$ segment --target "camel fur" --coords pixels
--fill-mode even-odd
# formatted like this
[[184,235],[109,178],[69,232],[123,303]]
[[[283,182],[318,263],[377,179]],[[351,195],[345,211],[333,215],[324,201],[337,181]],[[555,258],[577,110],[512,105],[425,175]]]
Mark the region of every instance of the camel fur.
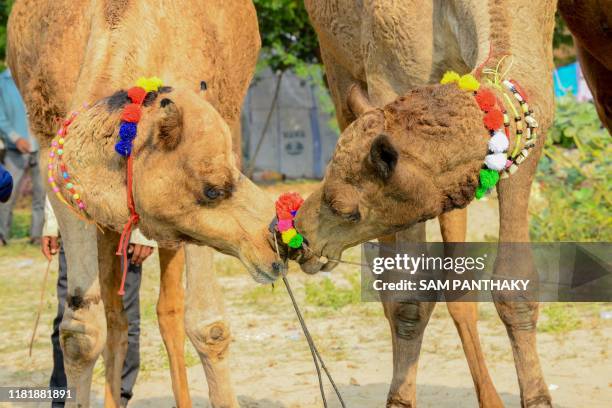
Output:
[[[310,251],[299,255],[303,270],[312,273],[333,268],[345,248],[378,236],[382,242],[425,241],[424,221],[438,216],[445,243],[465,241],[467,206],[474,196],[478,174],[487,153],[486,142],[488,135],[482,123],[482,115],[470,95],[457,89],[455,85],[436,85],[447,70],[465,73],[497,68],[524,88],[544,136],[553,116],[552,67],[552,38],[556,1],[498,0],[408,1],[372,0],[306,0],[306,7],[319,39],[327,77],[340,125],[343,131],[321,187],[306,200],[296,219],[296,227],[305,237]],[[416,403],[416,376],[419,352],[425,328],[434,303],[383,303],[392,334],[393,357],[393,376],[386,407],[414,407]],[[498,312],[507,329],[515,360],[523,407],[551,407],[551,398],[542,374],[536,348],[537,302],[513,303],[499,293],[495,298]],[[498,184],[500,215],[500,242],[529,242],[527,211],[530,187],[543,144],[543,137],[514,175]],[[503,406],[488,373],[478,337],[476,304],[472,303],[446,303],[461,339],[476,390],[479,405],[483,407]],[[512,269],[526,276],[535,274],[531,253],[500,254],[507,262],[497,263],[495,273],[504,276]]]
[[[62,231],[68,264],[68,305],[60,330],[69,387],[76,387],[77,399],[72,406],[89,406],[92,369],[98,356],[105,350],[107,408],[119,405],[120,369],[125,353],[125,319],[116,293],[120,277],[115,253],[120,230],[127,219],[125,176],[125,160],[112,151],[119,125],[121,91],[130,88],[140,76],[158,76],[170,87],[145,107],[134,147],[134,195],[142,232],[160,243],[161,280],[158,313],[160,328],[169,356],[173,389],[178,407],[191,407],[186,380],[183,346],[185,331],[200,355],[208,378],[212,407],[238,407],[229,377],[227,350],[231,337],[211,262],[211,247],[240,258],[256,280],[268,282],[278,276],[281,267],[267,240],[267,224],[274,208],[266,196],[239,172],[239,157],[232,152],[240,148],[239,128],[240,108],[255,67],[260,41],[254,6],[251,1],[129,0],[52,1],[16,0],[8,24],[8,63],[28,109],[30,127],[40,142],[43,167],[59,120],[73,111],[79,111],[66,139],[65,156],[85,204],[87,217],[101,225],[102,232],[75,217],[63,204],[51,199]],[[187,263],[187,289],[183,294],[182,270]]]

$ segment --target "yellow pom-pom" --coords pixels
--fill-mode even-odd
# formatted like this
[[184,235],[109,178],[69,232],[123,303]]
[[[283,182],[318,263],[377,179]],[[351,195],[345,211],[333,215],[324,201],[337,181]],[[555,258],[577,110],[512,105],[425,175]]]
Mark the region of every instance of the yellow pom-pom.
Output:
[[456,82],[460,80],[460,76],[457,72],[453,71],[447,71],[443,76],[440,82],[440,84],[444,84]]
[[155,89],[156,91],[161,87],[163,86],[163,82],[160,78],[156,77],[151,77],[149,79],[153,85],[155,85],[156,88]]
[[480,88],[480,83],[478,81],[473,75],[469,74],[466,74],[460,77],[458,84],[460,88],[466,91],[476,91]]
[[140,77],[136,82],[136,86],[143,88],[147,92],[157,91],[163,84],[162,80],[160,78],[156,77],[144,78],[146,77]]
[[295,235],[297,235],[297,231],[293,228],[291,228],[281,233],[283,243],[288,244]]

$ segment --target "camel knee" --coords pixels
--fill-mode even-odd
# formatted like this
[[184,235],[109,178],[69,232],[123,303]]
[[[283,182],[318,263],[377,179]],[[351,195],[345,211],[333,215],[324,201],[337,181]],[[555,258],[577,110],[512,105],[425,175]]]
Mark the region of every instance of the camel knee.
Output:
[[503,323],[511,330],[530,331],[535,331],[537,324],[539,306],[537,302],[518,302],[494,301],[499,315]]
[[428,321],[431,309],[427,310],[422,303],[418,302],[397,303],[397,306],[390,315],[395,333],[394,334],[405,340],[413,340],[419,338],[423,333]]
[[66,361],[77,366],[84,366],[95,361],[102,351],[106,342],[106,324],[103,307],[100,301],[99,297],[90,299],[82,299],[82,303],[74,303],[74,299],[68,297],[68,307],[65,312],[60,328],[60,342],[63,352]]
[[201,323],[186,326],[186,331],[189,338],[198,352],[213,361],[223,360],[227,353],[231,339],[231,335],[229,327],[225,322],[219,320],[209,324]]

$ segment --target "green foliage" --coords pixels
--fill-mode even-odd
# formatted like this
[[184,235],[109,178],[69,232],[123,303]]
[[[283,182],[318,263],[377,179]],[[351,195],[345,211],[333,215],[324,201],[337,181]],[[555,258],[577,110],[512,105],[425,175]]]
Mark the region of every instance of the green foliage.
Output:
[[545,303],[541,310],[543,318],[538,327],[538,331],[541,332],[557,334],[563,334],[581,327],[581,318],[578,314],[575,303]]
[[6,55],[6,27],[8,19],[14,0],[0,0],[0,70],[4,69],[4,62]]
[[574,96],[568,94],[557,99],[556,104],[555,120],[550,130],[550,142],[567,148],[576,146],[575,138],[578,134],[589,138],[591,134],[595,137],[600,137],[606,134],[606,130],[602,129],[595,107],[592,103],[584,103],[578,102]]
[[31,222],[31,213],[29,210],[17,209],[13,211],[13,216],[10,234],[10,238],[14,239],[27,238],[29,235],[29,230]]
[[269,66],[274,72],[283,71],[301,66],[305,64],[315,64],[319,62],[317,55],[318,43],[316,35],[310,23],[303,1],[291,0],[254,0],[257,11],[260,31],[262,40],[262,62],[265,66]]
[[349,278],[350,287],[344,287],[336,285],[331,279],[327,278],[320,281],[306,281],[305,286],[306,302],[311,305],[330,308],[337,310],[347,305],[359,303],[361,290],[358,276],[351,275]]
[[532,213],[531,234],[534,241],[550,242],[555,241],[610,241],[612,237],[612,176],[611,172],[612,148],[612,139],[607,131],[600,128],[601,124],[591,103],[577,103],[571,96],[558,100],[555,122],[550,132],[544,154],[540,162],[536,179],[540,186],[540,193],[546,203],[542,208]]
[[570,33],[564,21],[561,17],[558,12],[555,15],[555,24],[553,36],[553,48],[557,49],[558,48],[565,45],[569,46],[573,46],[573,38]]

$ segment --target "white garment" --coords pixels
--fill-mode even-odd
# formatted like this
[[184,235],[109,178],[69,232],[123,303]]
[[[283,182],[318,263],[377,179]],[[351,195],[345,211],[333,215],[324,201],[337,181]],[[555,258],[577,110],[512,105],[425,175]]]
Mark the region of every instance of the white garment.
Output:
[[[47,196],[45,204],[44,218],[45,218],[42,235],[45,236],[51,236],[55,237],[59,236],[59,230],[58,223],[49,200]],[[139,230],[140,229],[134,228],[131,233],[130,243],[135,244],[157,248],[157,244],[156,241],[147,239]]]

